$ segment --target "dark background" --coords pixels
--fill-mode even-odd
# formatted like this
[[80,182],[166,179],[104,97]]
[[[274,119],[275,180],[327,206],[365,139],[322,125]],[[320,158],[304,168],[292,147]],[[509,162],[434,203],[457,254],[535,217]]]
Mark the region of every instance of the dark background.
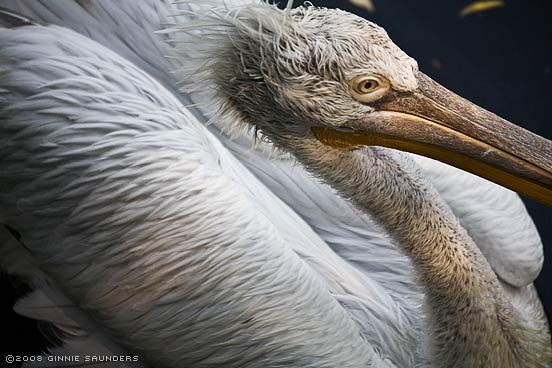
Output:
[[[342,0],[313,1],[315,5],[337,7],[357,13],[383,26],[395,43],[418,61],[421,70],[443,85],[479,105],[513,122],[549,139],[552,135],[549,112],[552,83],[552,26],[550,8],[546,1],[519,1],[505,0],[505,6],[460,18],[459,11],[471,1],[385,0],[374,0],[375,12],[370,14]],[[18,316],[11,309],[17,295],[25,291],[18,280],[1,275],[2,294],[0,330],[4,341],[0,346],[1,360],[7,354],[25,354],[38,353],[45,349],[47,343],[40,335],[38,323]],[[548,286],[552,277],[552,209],[526,199],[526,204],[540,232],[545,247],[545,262],[543,270],[536,283],[549,317],[552,313],[552,291]]]

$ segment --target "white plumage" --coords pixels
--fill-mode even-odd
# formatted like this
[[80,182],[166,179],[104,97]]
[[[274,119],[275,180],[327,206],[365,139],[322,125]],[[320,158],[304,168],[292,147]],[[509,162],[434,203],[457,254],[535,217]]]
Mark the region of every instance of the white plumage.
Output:
[[[22,314],[51,321],[72,336],[70,348],[85,354],[94,340],[100,349],[119,351],[121,345],[141,355],[140,364],[158,367],[314,367],[411,366],[431,363],[424,344],[427,335],[423,295],[414,277],[411,263],[370,219],[283,154],[273,153],[265,142],[253,148],[249,135],[231,136],[222,120],[205,127],[210,112],[190,105],[202,97],[180,92],[171,72],[187,61],[164,57],[171,51],[162,34],[154,34],[170,16],[189,6],[163,2],[86,2],[8,1],[3,5],[36,19],[68,27],[34,26],[0,29],[0,169],[0,221],[19,232],[24,248],[5,231],[1,265],[9,272],[33,278],[40,290],[17,306]],[[542,246],[536,230],[517,195],[484,180],[436,162],[412,156],[451,208],[501,279],[516,287],[507,289],[537,327],[544,317],[532,284],[542,265]],[[75,313],[47,314],[36,305],[63,304],[68,298],[78,305]],[[182,25],[189,17],[181,15],[170,20]]]

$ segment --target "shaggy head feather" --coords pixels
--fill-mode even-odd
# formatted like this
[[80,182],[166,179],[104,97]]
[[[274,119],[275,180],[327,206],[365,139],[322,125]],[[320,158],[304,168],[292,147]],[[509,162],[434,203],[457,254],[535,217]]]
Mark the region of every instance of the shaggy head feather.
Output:
[[[185,26],[176,26],[167,31],[177,31],[172,41],[185,44],[176,47],[178,56],[186,58],[188,67],[180,71],[179,77],[197,87],[211,89],[224,107],[223,111],[253,125],[274,141],[284,136],[309,134],[311,126],[342,126],[373,111],[369,104],[359,103],[350,96],[348,82],[356,76],[381,76],[390,82],[391,88],[398,91],[411,91],[417,89],[417,63],[392,42],[383,28],[348,12],[305,5],[297,8],[282,10],[273,5],[261,2],[252,6],[194,6],[195,20]],[[194,37],[199,30],[200,37]]]

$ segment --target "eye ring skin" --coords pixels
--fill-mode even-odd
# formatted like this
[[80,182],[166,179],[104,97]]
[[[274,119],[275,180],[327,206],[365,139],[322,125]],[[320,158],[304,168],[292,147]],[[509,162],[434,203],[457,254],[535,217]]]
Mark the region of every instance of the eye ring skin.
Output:
[[[349,92],[351,96],[356,100],[362,103],[368,103],[373,102],[383,97],[390,88],[390,84],[388,80],[384,78],[377,75],[364,75],[353,78],[349,82]],[[368,82],[374,83],[374,86],[367,90],[364,86]]]

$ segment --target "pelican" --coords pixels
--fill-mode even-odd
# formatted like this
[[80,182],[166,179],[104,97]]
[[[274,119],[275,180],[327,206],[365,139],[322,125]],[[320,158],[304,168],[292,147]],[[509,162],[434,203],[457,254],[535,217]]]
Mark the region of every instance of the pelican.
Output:
[[[551,367],[552,349],[546,318],[532,284],[542,265],[542,249],[536,230],[515,193],[435,161],[395,150],[400,149],[439,159],[550,204],[552,175],[550,143],[454,95],[419,72],[416,62],[395,46],[381,27],[346,12],[308,6],[282,10],[265,3],[249,1],[206,1],[175,4],[153,1],[5,2],[0,33],[0,220],[4,225],[1,265],[7,272],[24,276],[36,289],[14,307],[19,313],[55,324],[65,341],[56,354],[136,357],[122,366],[181,367]],[[263,135],[253,149],[248,128]]]

